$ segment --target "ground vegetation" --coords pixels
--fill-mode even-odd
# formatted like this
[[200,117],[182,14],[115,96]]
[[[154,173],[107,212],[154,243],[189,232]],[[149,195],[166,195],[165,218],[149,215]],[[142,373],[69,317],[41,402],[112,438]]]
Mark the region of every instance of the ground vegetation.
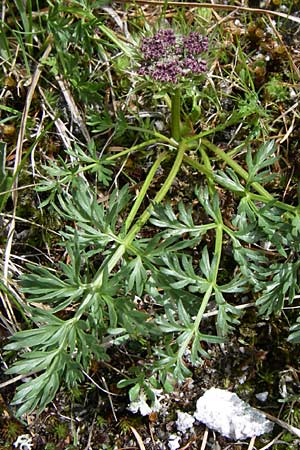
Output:
[[299,63],[300,21],[298,0],[230,1],[225,4],[157,1],[111,2],[83,0],[57,1],[3,1],[0,26],[1,89],[0,122],[0,266],[1,429],[0,448],[47,449],[168,449],[176,432],[177,411],[194,412],[197,398],[211,386],[232,390],[252,405],[268,413],[276,425],[272,434],[244,442],[231,442],[198,424],[180,437],[180,449],[293,449],[299,446],[299,354],[300,328],[299,303],[300,253]]

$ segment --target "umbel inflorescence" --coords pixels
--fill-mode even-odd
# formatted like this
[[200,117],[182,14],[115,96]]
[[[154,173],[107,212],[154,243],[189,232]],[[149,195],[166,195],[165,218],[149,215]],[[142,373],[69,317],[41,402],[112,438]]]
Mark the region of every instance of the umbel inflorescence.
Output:
[[167,82],[176,84],[180,81],[193,75],[199,75],[207,70],[207,62],[200,57],[208,48],[208,39],[197,32],[192,32],[187,35],[176,35],[172,29],[159,30],[154,36],[142,40],[140,48],[142,55],[141,65],[138,72],[141,75],[147,75],[154,80],[162,82]]

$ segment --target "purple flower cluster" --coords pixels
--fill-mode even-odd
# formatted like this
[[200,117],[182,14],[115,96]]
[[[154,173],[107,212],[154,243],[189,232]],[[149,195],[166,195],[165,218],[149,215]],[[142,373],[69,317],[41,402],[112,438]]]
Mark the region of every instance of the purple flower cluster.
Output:
[[169,61],[163,62],[159,61],[155,66],[153,69],[151,74],[153,79],[159,81],[166,82],[177,83],[177,79],[179,75],[182,75],[182,71],[180,67],[176,64],[176,61]]
[[206,61],[201,59],[197,59],[191,56],[187,56],[182,62],[182,66],[189,72],[194,73],[192,74],[198,75],[206,71],[207,69],[207,65]]
[[141,75],[147,75],[156,81],[167,82],[175,84],[191,75],[197,75],[201,74],[207,70],[207,64],[205,60],[200,59],[199,55],[208,50],[208,40],[197,32],[192,32],[188,35],[184,36],[176,36],[172,29],[160,30],[150,38],[143,38],[140,49],[143,57],[140,68],[138,72]]
[[143,56],[145,60],[160,59],[161,55],[166,53],[176,45],[176,37],[172,29],[167,29],[165,30],[161,30],[153,36],[149,38],[144,38],[142,42],[141,49]]
[[208,50],[208,40],[207,38],[202,36],[197,32],[191,32],[188,36],[184,36],[183,39],[183,44],[189,55],[198,55]]

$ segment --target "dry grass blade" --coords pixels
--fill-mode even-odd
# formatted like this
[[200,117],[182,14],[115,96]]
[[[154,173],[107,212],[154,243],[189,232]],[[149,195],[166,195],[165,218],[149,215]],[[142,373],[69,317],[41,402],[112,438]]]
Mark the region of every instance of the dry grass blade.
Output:
[[280,432],[275,438],[270,441],[270,442],[260,449],[261,450],[266,450],[270,448],[272,448],[273,444],[275,444],[280,438],[283,434],[283,432]]
[[56,115],[48,101],[46,96],[42,88],[40,87],[39,86],[39,91],[44,101],[43,107],[45,111],[51,118],[53,120],[59,134],[66,148],[67,149],[72,148],[72,144],[73,138],[72,140],[70,136],[69,138],[70,133],[66,126],[60,118],[56,117]]
[[208,438],[208,428],[206,427],[203,437],[203,438],[201,445],[201,449],[199,450],[205,450]]
[[269,25],[273,30],[273,31],[277,38],[280,43],[281,47],[283,48],[292,67],[298,79],[300,79],[300,72],[298,68],[293,59],[293,58],[283,40],[280,34],[276,28],[276,27],[270,17],[269,15],[268,18]]
[[[280,12],[257,8],[244,7],[240,6],[226,5],[206,3],[186,2],[183,3],[174,1],[167,2],[169,7],[199,8],[208,8],[221,10],[249,12],[252,13],[265,15],[265,14],[273,16],[281,17],[285,19],[293,21],[300,24],[300,18],[284,13]],[[150,1],[144,0],[135,0],[135,4],[142,4],[160,6],[165,6],[165,2],[157,0]],[[125,0],[117,0],[116,3],[129,3]]]
[[27,375],[22,374],[8,380],[0,384],[0,389],[2,389],[12,384],[16,383],[21,380],[26,376],[28,377],[35,374],[37,372],[33,372],[26,374]]
[[[37,86],[42,70],[41,66],[39,63],[33,75],[31,84],[28,91],[22,116],[21,121],[20,128],[17,141],[13,171],[14,182],[12,188],[13,215],[8,228],[8,236],[5,251],[3,273],[3,281],[6,287],[8,284],[9,262],[10,260],[11,252],[15,229],[15,219],[18,197],[18,172],[22,157],[22,153],[25,134],[26,127],[29,111],[33,96]],[[15,331],[17,330],[16,320],[9,299],[5,293],[3,294],[2,301],[8,317]],[[52,47],[50,43],[41,57],[42,60],[48,57]]]
[[255,441],[256,440],[256,436],[253,436],[251,439],[247,450],[253,450]]
[[294,113],[293,116],[291,123],[285,134],[281,140],[280,139],[280,144],[281,144],[287,140],[289,139],[289,137],[292,133],[294,129],[295,122],[297,115],[298,114]]
[[127,26],[127,22],[122,20],[116,11],[112,8],[108,6],[102,6],[103,11],[104,11],[112,17],[112,18],[128,40],[131,40],[131,35],[128,30]]
[[141,450],[146,450],[146,449],[143,442],[141,437],[137,431],[134,427],[130,426],[130,428],[135,437],[140,449]]
[[91,140],[89,133],[80,112],[77,106],[71,93],[67,83],[61,76],[57,76],[56,79],[59,86],[67,104],[71,114],[72,119],[79,128],[82,134],[86,140],[88,142],[92,141]]

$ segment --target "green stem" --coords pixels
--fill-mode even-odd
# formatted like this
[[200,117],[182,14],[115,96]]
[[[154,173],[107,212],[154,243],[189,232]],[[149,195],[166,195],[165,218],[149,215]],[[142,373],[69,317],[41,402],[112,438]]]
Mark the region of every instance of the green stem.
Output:
[[178,88],[174,90],[174,91],[171,98],[171,135],[173,139],[178,142],[180,141],[181,134],[180,133],[180,120],[181,98],[181,92],[180,88]]
[[[217,283],[217,277],[218,275],[222,252],[223,242],[223,233],[224,227],[223,223],[219,223],[216,229],[216,237],[215,244],[214,255],[216,258],[216,262],[215,262],[213,278],[212,283],[213,283],[213,287],[216,287]],[[221,211],[219,211],[219,216],[221,216]]]
[[176,147],[177,142],[174,141],[174,139],[167,137],[156,131],[150,129],[142,128],[144,127],[130,126],[130,125],[126,128],[129,130],[146,133],[152,135],[158,139],[156,140],[162,141],[160,142],[165,143],[173,148],[174,147]]
[[209,287],[204,296],[202,301],[194,323],[194,332],[196,333],[199,329],[202,319],[208,303],[211,297],[213,290],[217,283],[217,279],[222,252],[223,232],[223,224],[219,223],[216,229],[216,233],[215,248],[214,254],[217,258],[217,261],[215,262],[214,269],[213,278]]
[[[201,143],[209,149],[211,150],[224,161],[239,175],[245,180],[248,181],[249,177],[249,176],[248,172],[244,169],[230,157],[227,153],[216,146],[209,141],[205,139],[203,139]],[[273,196],[267,191],[258,183],[253,181],[252,185],[255,190],[257,190],[257,192],[265,197],[269,200],[273,200]]]
[[[163,185],[154,198],[153,203],[156,204],[160,203],[168,192],[181,166],[182,161],[186,150],[186,146],[183,141],[179,146],[177,155],[173,165],[170,171],[168,176]],[[125,239],[126,244],[131,243],[133,239],[150,217],[153,206],[149,205],[132,228]]]
[[[221,259],[223,244],[223,235],[224,227],[221,210],[218,206],[218,212],[216,215],[217,218],[215,222],[216,227],[215,229],[216,234],[214,250],[214,257],[215,259],[213,268],[213,272],[210,285],[208,289],[205,294],[195,320],[194,325],[194,332],[196,333],[199,329],[202,319],[203,315],[205,311],[210,298],[214,289],[217,285],[217,280]],[[205,167],[208,173],[207,180],[209,188],[210,195],[212,198],[215,194],[216,189],[213,183],[213,178],[212,176],[213,172],[210,160],[203,148],[201,152]]]
[[[202,144],[212,151],[224,161],[242,178],[246,181],[250,180],[248,172],[244,169],[230,157],[227,153],[216,146],[210,142],[206,139],[202,139],[201,144]],[[274,202],[274,205],[287,211],[295,212],[295,207],[282,202],[276,200],[260,183],[256,182],[252,182],[251,185],[260,195],[264,197],[264,201]]]
[[121,151],[107,157],[106,160],[106,161],[110,161],[126,155],[129,153],[140,150],[145,147],[148,146],[156,144],[159,144],[158,139],[150,139],[152,140],[145,141],[139,144],[129,148],[127,148]]
[[[191,167],[197,170],[208,177],[213,176],[213,172],[212,169],[209,169],[192,158],[186,155],[184,157],[184,162],[188,163]],[[272,197],[274,202],[274,206],[276,206],[284,210],[292,212],[295,212],[296,207],[287,204],[276,200]],[[253,201],[266,202],[266,197],[262,195],[256,194],[252,192],[248,192],[246,195]],[[242,197],[245,193],[239,193]],[[238,192],[237,195],[239,195]],[[268,201],[270,201],[269,198]]]
[[213,128],[210,128],[190,137],[187,137],[186,140],[188,142],[193,146],[198,146],[199,139],[201,139],[206,136],[213,134],[217,132],[222,131],[228,127],[233,125],[237,123],[242,119],[245,119],[247,116],[239,114],[235,114],[230,118],[228,119],[224,122],[220,124]]
[[[185,140],[191,147],[197,147],[199,139],[225,129],[230,126],[239,122],[243,118],[248,117],[244,115],[235,114],[224,123],[217,125],[216,127],[205,130],[198,134],[190,137],[186,137]],[[129,125],[127,130],[130,130],[145,133],[152,135],[162,142],[173,147],[175,143],[173,139],[177,142],[180,138],[180,132],[179,134],[179,138],[177,141],[172,134],[172,138],[169,138],[154,130],[148,129],[141,127],[133,126]],[[179,93],[177,99],[176,98],[177,104],[176,106],[177,110],[176,114],[178,118],[173,120],[178,120],[178,125],[176,129],[180,131],[180,118],[181,98],[181,94],[180,89],[178,89]],[[172,100],[169,102],[166,100],[168,104],[170,103],[171,111],[171,123],[172,121],[172,109],[175,116],[175,99],[175,91],[172,97],[171,95]],[[107,158],[110,159],[114,159],[115,156]]]
[[200,173],[202,173],[207,176],[207,177],[212,176],[212,171],[208,169],[202,164],[201,164],[196,160],[186,155],[185,154],[183,160],[193,168],[197,170]]
[[208,303],[212,294],[213,287],[210,285],[207,291],[206,291],[202,301],[199,310],[195,319],[193,328],[195,333],[199,330],[203,315],[205,312]]
[[152,166],[144,182],[140,192],[138,194],[129,214],[128,215],[125,222],[125,231],[127,232],[131,225],[141,204],[144,199],[146,194],[158,168],[163,160],[167,158],[167,153],[165,152],[160,155]]
[[[104,273],[110,273],[118,263],[142,227],[150,217],[153,206],[151,203],[145,210],[137,221],[129,231],[122,244],[119,245],[105,266],[100,268],[93,281],[91,284],[92,291],[94,291],[102,285]],[[156,195],[153,201],[154,204],[160,203],[168,192],[180,168],[186,149],[186,145],[183,141],[179,146],[176,158],[167,178],[159,191]]]

